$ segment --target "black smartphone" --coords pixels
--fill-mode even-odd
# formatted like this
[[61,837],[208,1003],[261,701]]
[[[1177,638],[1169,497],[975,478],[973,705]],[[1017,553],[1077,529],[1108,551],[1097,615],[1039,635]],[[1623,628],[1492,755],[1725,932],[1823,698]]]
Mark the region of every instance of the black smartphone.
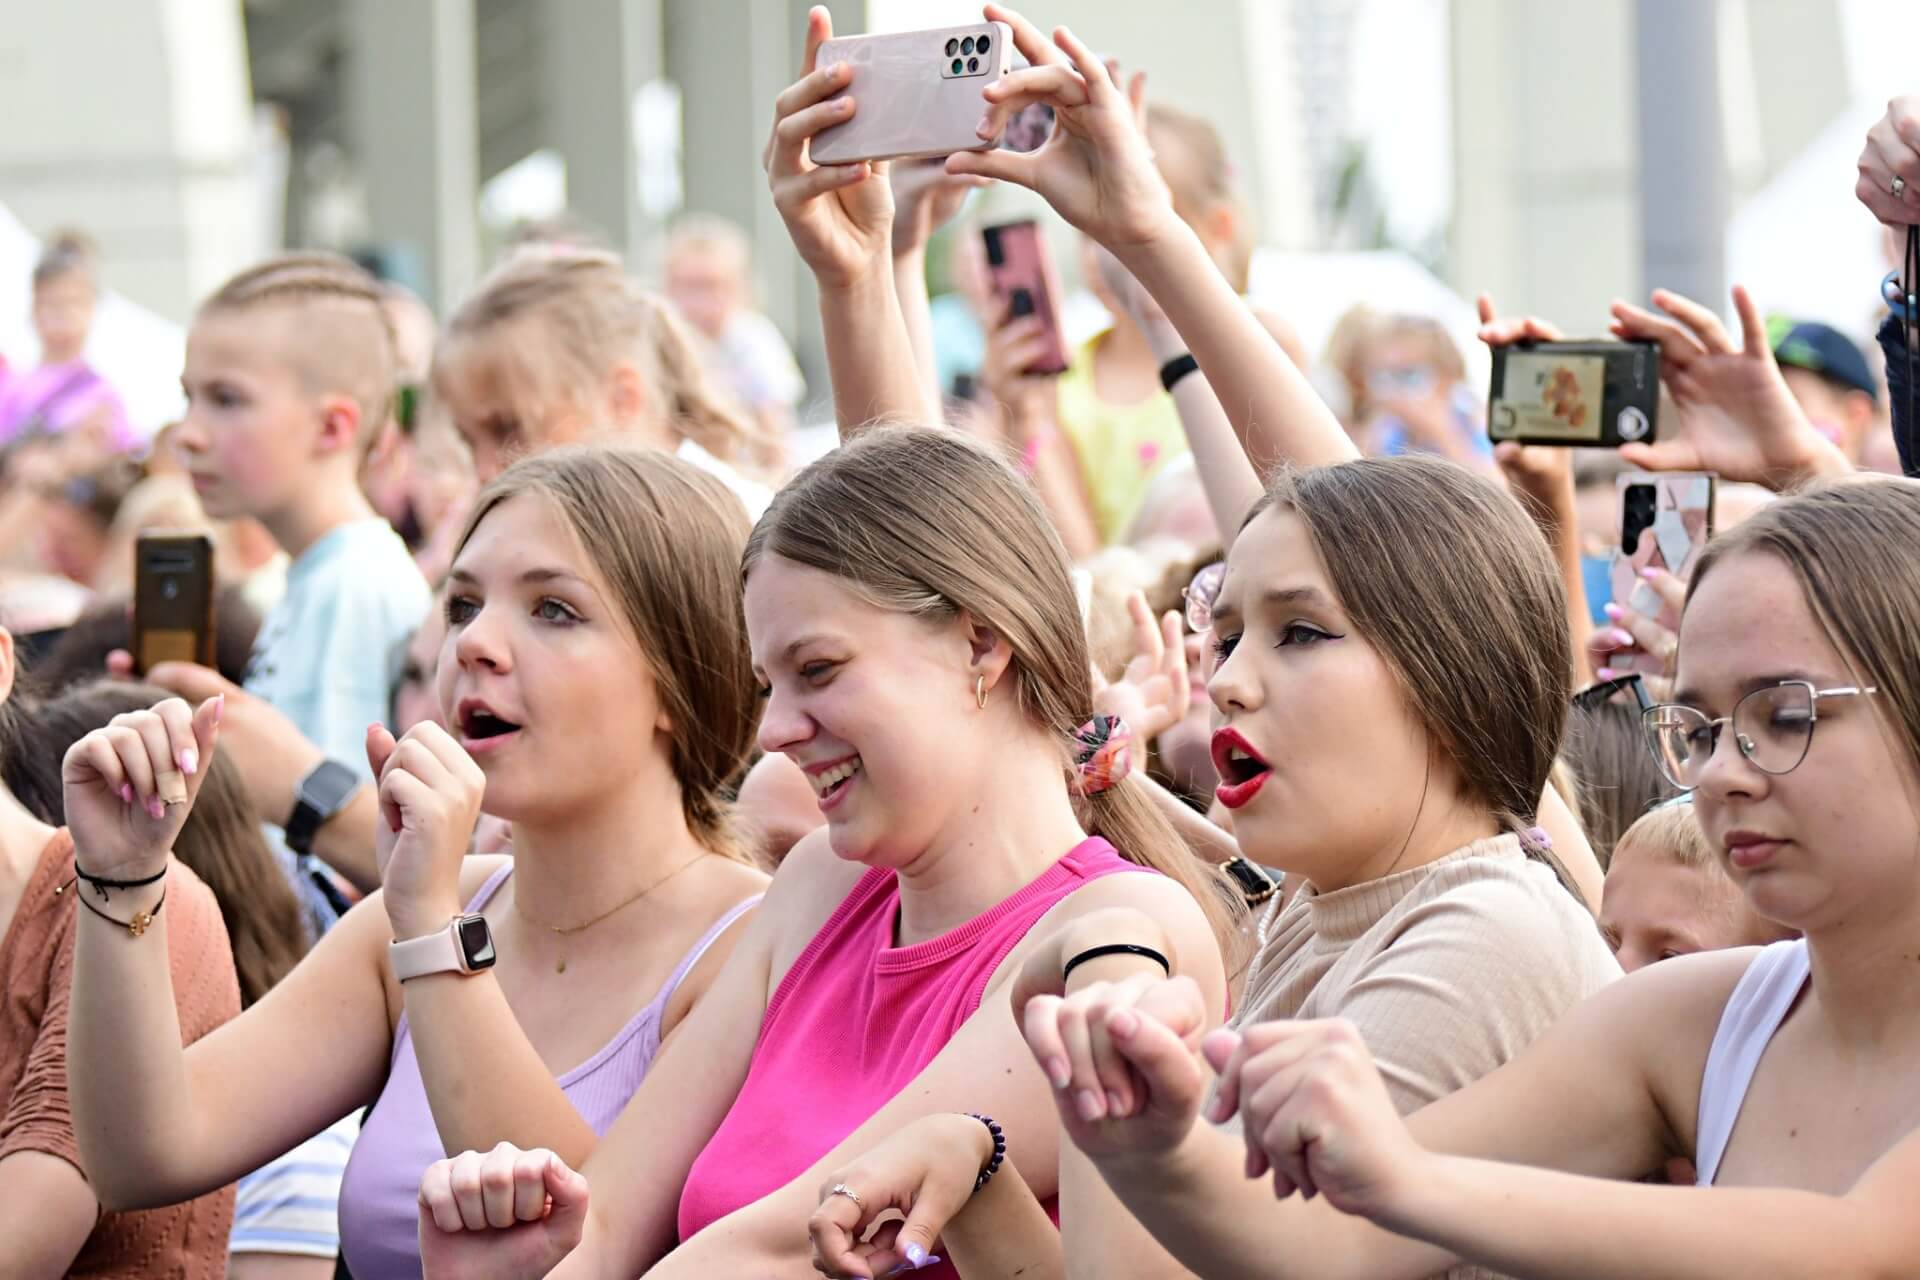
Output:
[[198,532],[150,532],[139,535],[136,551],[132,652],[136,673],[143,674],[162,661],[186,661],[209,667],[216,666],[214,608],[215,589],[212,539]]
[[1648,441],[1655,437],[1659,395],[1659,355],[1657,345],[1647,342],[1579,341],[1530,343],[1494,348],[1487,428],[1492,441],[1575,447],[1615,448],[1621,444]]

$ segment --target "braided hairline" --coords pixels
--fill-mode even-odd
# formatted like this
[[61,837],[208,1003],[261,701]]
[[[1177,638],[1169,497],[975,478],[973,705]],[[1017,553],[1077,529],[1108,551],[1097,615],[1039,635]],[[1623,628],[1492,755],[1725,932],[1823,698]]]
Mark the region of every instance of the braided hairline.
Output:
[[241,308],[277,301],[300,301],[317,298],[335,298],[351,302],[364,302],[372,307],[386,341],[389,356],[397,362],[398,343],[377,279],[349,259],[326,253],[283,254],[239,273],[222,285],[204,304],[205,309]]

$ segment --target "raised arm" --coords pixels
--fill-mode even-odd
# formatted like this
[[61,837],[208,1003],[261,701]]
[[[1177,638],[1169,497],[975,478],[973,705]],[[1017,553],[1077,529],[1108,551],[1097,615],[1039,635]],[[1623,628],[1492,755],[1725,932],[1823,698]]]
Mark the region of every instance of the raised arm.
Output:
[[1129,103],[1104,64],[1063,27],[1049,43],[1019,14],[991,4],[985,14],[1010,26],[1019,49],[1033,65],[1006,77],[985,91],[990,105],[981,136],[997,133],[1007,115],[1032,102],[1048,102],[1057,115],[1051,139],[1034,153],[964,152],[948,158],[948,171],[1011,181],[1037,191],[1066,219],[1108,248],[1146,288],[1195,357],[1255,467],[1262,473],[1281,463],[1309,466],[1357,457],[1353,443],[1292,361],[1233,291],[1193,232],[1178,218]]
[[776,99],[773,132],[765,157],[774,199],[801,256],[815,275],[838,423],[843,440],[874,421],[941,422],[940,403],[928,399],[898,295],[891,252],[894,207],[884,162],[816,166],[809,158],[809,140],[823,129],[852,118],[859,108],[852,96],[840,92],[851,82],[851,69],[843,65],[817,67],[819,47],[832,35],[827,9],[817,6],[809,13],[802,77]]
[[[378,967],[387,936],[379,904],[354,909],[262,1002],[183,1050],[168,959],[168,913],[160,904],[159,885],[110,890],[105,906],[121,921],[149,912],[150,921],[138,936],[85,910],[79,911],[68,1037],[68,1071],[76,1139],[97,1196],[109,1208],[128,1209],[175,1203],[226,1185],[373,1099],[384,1077],[391,1040],[386,992]],[[70,750],[63,767],[67,815],[82,873],[126,881],[145,879],[163,867],[215,748],[219,702],[205,703],[194,713],[174,699],[86,736]],[[155,781],[185,774],[186,800],[166,804]]]
[[889,172],[895,211],[892,233],[892,254],[895,288],[928,403],[938,405],[944,404],[944,390],[939,381],[926,274],[926,250],[931,235],[958,212],[970,191],[986,184],[981,180],[946,175],[942,157],[895,162]]

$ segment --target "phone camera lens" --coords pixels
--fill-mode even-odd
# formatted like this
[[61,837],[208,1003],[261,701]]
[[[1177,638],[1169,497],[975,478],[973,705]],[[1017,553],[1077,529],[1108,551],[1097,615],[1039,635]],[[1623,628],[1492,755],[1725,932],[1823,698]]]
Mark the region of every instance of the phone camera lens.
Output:
[[969,73],[979,71],[979,59],[976,57],[967,59],[967,69]]
[[945,50],[946,54],[950,57],[957,53],[959,49],[959,41],[951,37],[946,43]]
[[975,45],[975,52],[983,56],[988,53],[990,45],[989,37],[985,36],[981,36],[977,38]]
[[952,74],[957,75],[961,74],[964,68],[964,64],[959,58],[955,58],[951,65],[951,70]]
[[161,584],[161,595],[168,600],[177,599],[179,592],[179,585],[176,579],[166,577]]
[[964,54],[971,54],[974,52],[975,44],[973,37],[967,37],[962,40],[961,45],[961,52]]

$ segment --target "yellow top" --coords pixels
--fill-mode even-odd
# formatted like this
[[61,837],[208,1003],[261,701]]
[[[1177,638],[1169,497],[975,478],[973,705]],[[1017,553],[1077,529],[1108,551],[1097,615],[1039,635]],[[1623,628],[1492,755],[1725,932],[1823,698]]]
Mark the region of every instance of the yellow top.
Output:
[[1092,501],[1094,517],[1103,543],[1112,544],[1123,539],[1160,468],[1188,451],[1187,440],[1171,394],[1160,389],[1134,405],[1118,406],[1102,402],[1094,388],[1095,351],[1110,331],[1102,331],[1074,351],[1058,386],[1057,424],[1073,445]]

